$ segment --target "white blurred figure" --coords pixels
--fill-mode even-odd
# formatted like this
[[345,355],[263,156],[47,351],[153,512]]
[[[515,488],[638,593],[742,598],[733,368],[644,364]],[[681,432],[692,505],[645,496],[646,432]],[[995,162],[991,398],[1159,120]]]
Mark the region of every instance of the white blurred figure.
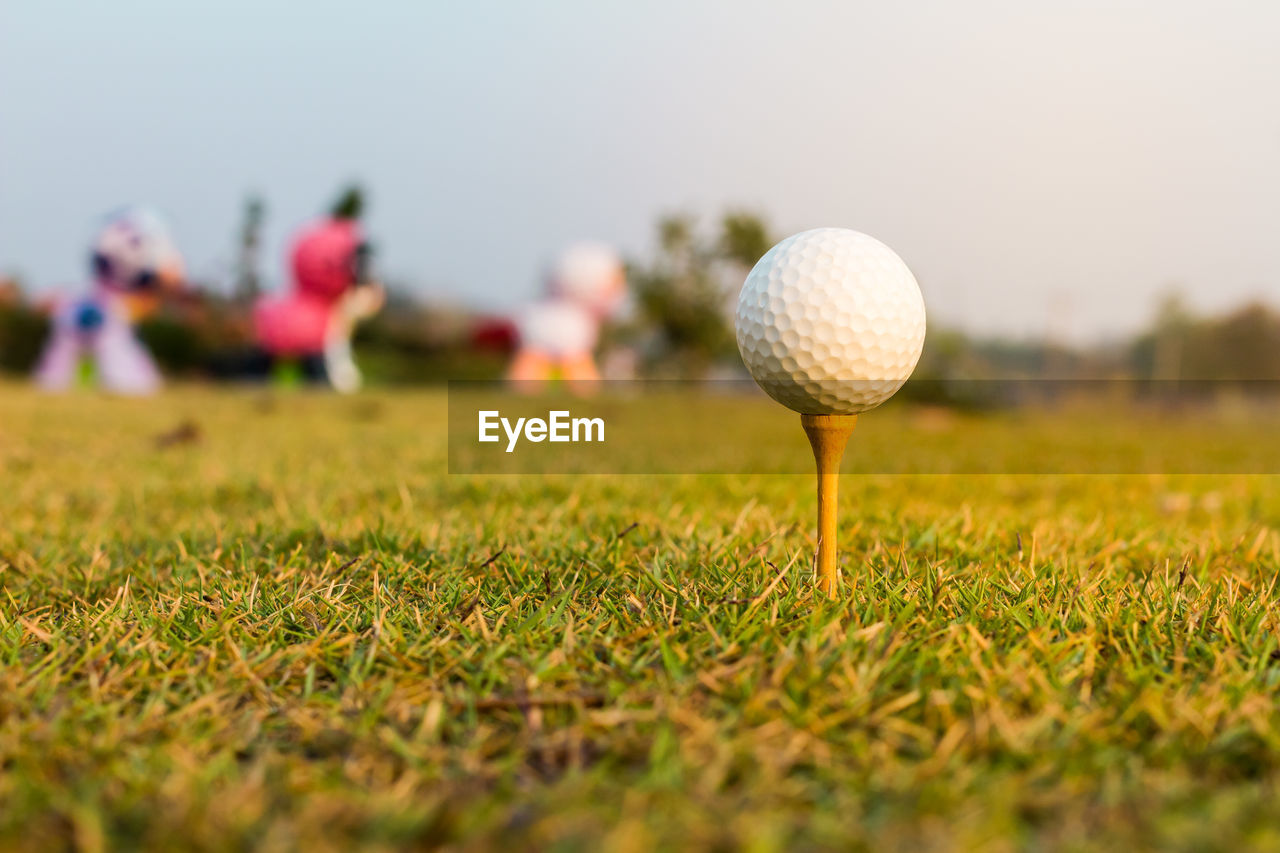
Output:
[[54,302],[52,333],[35,371],[35,382],[48,391],[64,391],[80,383],[94,384],[111,393],[136,396],[154,393],[161,385],[161,376],[145,346],[136,338],[134,323],[154,311],[163,295],[181,288],[183,279],[182,259],[161,218],[145,207],[127,207],[110,215],[95,241],[91,253],[93,284],[89,295]]
[[554,378],[562,379],[571,387],[584,391],[601,378],[594,358],[601,323],[618,309],[626,296],[626,278],[622,260],[612,248],[598,243],[581,243],[569,247],[560,255],[547,280],[547,295],[524,310],[516,321],[517,349],[507,374],[508,380],[522,388],[536,388]]

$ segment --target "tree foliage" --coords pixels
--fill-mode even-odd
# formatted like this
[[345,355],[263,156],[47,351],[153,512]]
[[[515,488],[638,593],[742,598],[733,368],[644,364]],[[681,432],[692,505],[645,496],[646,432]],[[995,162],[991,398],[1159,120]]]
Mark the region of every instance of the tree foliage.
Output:
[[767,227],[760,217],[746,212],[730,212],[721,219],[716,233],[709,235],[700,232],[694,219],[686,215],[671,215],[658,222],[658,253],[648,265],[633,264],[630,271],[631,282],[643,320],[653,328],[655,339],[649,353],[650,366],[663,373],[698,375],[720,360],[730,362],[737,356],[731,314],[738,290],[747,271],[772,244]]
[[1280,313],[1261,303],[1251,303],[1225,315],[1213,317],[1196,317],[1180,302],[1167,300],[1162,306],[1153,329],[1136,340],[1131,349],[1131,362],[1137,375],[1162,380],[1280,380]]

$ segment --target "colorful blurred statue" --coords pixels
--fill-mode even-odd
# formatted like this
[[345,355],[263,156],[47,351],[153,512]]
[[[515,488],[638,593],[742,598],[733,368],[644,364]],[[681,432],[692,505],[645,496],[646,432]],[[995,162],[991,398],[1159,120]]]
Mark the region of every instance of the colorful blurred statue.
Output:
[[286,381],[290,370],[312,379],[325,378],[338,391],[351,392],[360,388],[362,377],[352,358],[351,340],[357,322],[376,314],[385,300],[382,286],[369,278],[370,250],[354,217],[336,215],[306,227],[296,239],[291,252],[292,290],[284,294],[262,297],[254,309],[254,327],[258,343],[272,361],[278,381]]
[[154,393],[161,384],[160,374],[146,348],[136,336],[134,324],[158,308],[161,298],[181,289],[184,276],[182,259],[163,221],[153,211],[142,207],[128,207],[111,214],[93,244],[91,255],[93,287],[87,296],[53,302],[53,330],[35,371],[35,381],[46,390],[65,390],[77,384],[96,385],[112,393],[135,395]]
[[536,387],[551,379],[560,378],[572,387],[592,384],[601,377],[594,356],[601,323],[618,309],[626,295],[626,279],[623,263],[615,250],[601,244],[583,243],[571,246],[561,254],[548,276],[546,296],[526,308],[516,320],[517,348],[507,374],[508,380],[523,387]]

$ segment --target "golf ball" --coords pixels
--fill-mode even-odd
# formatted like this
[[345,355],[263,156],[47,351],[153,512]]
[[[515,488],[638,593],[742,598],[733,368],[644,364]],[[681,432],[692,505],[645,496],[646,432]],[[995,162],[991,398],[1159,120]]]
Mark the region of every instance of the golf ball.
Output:
[[868,235],[842,228],[819,228],[788,237],[769,250],[751,270],[741,290],[736,317],[737,344],[745,364],[755,381],[775,400],[796,411],[809,414],[854,414],[873,409],[893,395],[909,378],[921,354],[926,328],[925,308],[917,282],[905,263],[888,247]]

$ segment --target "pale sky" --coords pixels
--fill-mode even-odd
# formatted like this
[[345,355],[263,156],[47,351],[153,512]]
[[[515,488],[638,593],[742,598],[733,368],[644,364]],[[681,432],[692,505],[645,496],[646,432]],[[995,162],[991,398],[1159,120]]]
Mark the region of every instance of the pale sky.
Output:
[[537,292],[539,271],[559,246],[578,238],[604,239],[634,255],[650,248],[655,218],[684,209],[710,220],[727,206],[760,210],[781,235],[823,224],[866,230],[896,249],[919,277],[933,321],[1014,334],[1054,333],[1082,341],[1134,329],[1148,320],[1156,297],[1176,284],[1202,309],[1226,308],[1254,296],[1280,303],[1280,6],[1273,2],[1069,2],[889,2],[686,0],[498,2],[221,0],[211,3],[164,0],[7,0],[0,12],[0,265],[41,289],[82,280],[87,236],[99,214],[128,201],[151,202],[168,215],[197,277],[225,276],[245,195],[258,191],[269,201],[268,275],[279,284],[285,237],[324,207],[346,179],[360,178],[372,192],[370,224],[385,272],[431,296],[492,308],[513,307]]

